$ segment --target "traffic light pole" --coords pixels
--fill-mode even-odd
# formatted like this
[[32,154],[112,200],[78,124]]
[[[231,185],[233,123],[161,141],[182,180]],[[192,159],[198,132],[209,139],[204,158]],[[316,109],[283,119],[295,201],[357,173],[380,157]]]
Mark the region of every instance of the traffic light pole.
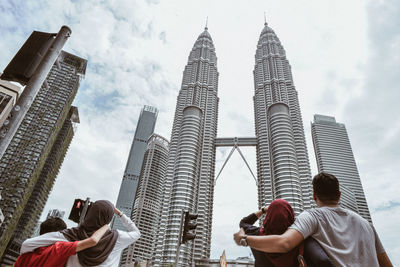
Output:
[[88,196],[87,198],[84,205],[82,212],[80,216],[79,223],[80,226],[83,221],[86,215],[90,201],[90,199]]
[[175,262],[174,266],[177,267],[178,265],[179,256],[181,243],[182,236],[182,232],[183,218],[185,213],[183,209],[182,208],[181,215],[180,226],[179,230],[178,245],[176,256]]

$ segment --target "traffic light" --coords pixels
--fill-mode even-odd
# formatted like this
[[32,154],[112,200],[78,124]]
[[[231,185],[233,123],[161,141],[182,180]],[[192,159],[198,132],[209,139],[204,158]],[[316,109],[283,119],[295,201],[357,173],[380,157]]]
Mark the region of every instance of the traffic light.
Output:
[[194,222],[191,222],[191,220],[193,220],[197,219],[198,215],[196,214],[190,214],[189,212],[185,212],[184,228],[183,231],[182,239],[181,243],[185,243],[190,240],[192,240],[197,236],[194,234],[189,232],[190,230],[194,230],[197,226],[198,225]]
[[85,201],[81,199],[75,199],[74,203],[69,216],[68,219],[69,219],[77,223],[79,223],[80,217],[84,207]]
[[88,212],[91,207],[91,204],[94,203],[90,201],[90,197],[85,200],[79,199],[75,199],[74,203],[69,216],[68,219],[69,219],[79,224],[84,219]]

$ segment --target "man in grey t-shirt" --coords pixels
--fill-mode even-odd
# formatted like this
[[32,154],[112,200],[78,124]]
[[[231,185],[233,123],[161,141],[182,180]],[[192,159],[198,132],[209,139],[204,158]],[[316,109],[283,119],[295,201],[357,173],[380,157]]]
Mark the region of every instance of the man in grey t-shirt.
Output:
[[338,206],[340,198],[339,183],[336,177],[330,174],[324,173],[320,173],[315,176],[313,180],[314,199],[318,208],[307,210],[301,213],[293,224],[283,235],[254,236],[246,236],[242,229],[234,235],[235,242],[239,245],[248,245],[252,248],[266,252],[275,253],[284,253],[289,251],[296,247],[307,237],[312,236],[320,244],[335,266],[392,266],[392,265],[385,251],[373,226],[367,221],[357,214],[351,211]]

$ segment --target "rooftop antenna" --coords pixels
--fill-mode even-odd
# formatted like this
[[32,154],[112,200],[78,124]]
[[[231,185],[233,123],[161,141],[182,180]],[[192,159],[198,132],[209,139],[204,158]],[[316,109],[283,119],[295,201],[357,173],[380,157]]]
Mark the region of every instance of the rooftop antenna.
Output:
[[264,25],[267,26],[268,25],[266,21],[266,13],[264,10]]
[[206,23],[205,30],[208,30],[208,15],[206,18]]

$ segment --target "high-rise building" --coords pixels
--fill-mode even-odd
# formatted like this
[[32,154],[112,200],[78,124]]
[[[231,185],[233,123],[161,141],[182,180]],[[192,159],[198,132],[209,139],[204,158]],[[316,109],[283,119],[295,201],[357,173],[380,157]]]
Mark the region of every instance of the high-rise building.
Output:
[[53,210],[49,210],[48,215],[47,213],[46,219],[53,218],[58,218],[63,219],[64,215],[65,215],[65,211],[62,211],[58,209],[51,209]]
[[[364,218],[371,222],[370,214],[366,200],[355,160],[345,125],[341,123],[337,123],[335,117],[320,115],[314,115],[314,122],[311,123],[312,136],[318,169],[319,172],[326,172],[335,175],[338,179],[341,186],[342,196],[341,198],[342,206],[349,208],[358,212]],[[350,203],[355,200],[356,203]]]
[[22,241],[32,235],[53,185],[70,143],[74,134],[74,123],[79,122],[78,109],[71,105],[76,94],[81,80],[85,74],[87,61],[72,54],[62,51],[59,55],[56,62],[51,69],[15,133],[0,160],[0,184],[3,198],[0,202],[0,206],[6,218],[0,230],[0,237],[1,241],[0,252],[2,263],[11,264],[16,252],[19,253],[19,247]]
[[254,95],[255,130],[257,141],[256,151],[257,155],[258,190],[258,202],[260,208],[278,197],[287,200],[292,206],[297,215],[304,209],[310,208],[312,204],[311,175],[302,120],[297,92],[294,85],[290,66],[283,47],[275,32],[265,23],[258,42],[255,56],[254,79],[255,90]]
[[[142,110],[137,124],[133,141],[131,147],[125,170],[117,200],[116,207],[128,216],[131,216],[133,206],[144,156],[147,146],[147,141],[154,131],[155,125],[157,119],[158,111],[155,107],[148,106],[144,106]],[[112,224],[112,228],[115,229],[126,230],[120,221],[114,217]]]
[[137,190],[131,217],[141,232],[141,238],[123,252],[121,259],[121,266],[132,264],[136,261],[151,261],[155,248],[162,205],[164,186],[164,182],[167,165],[169,142],[164,138],[158,135],[154,134],[149,138],[147,149],[145,153]]
[[178,239],[182,210],[198,213],[196,235],[196,239],[181,246],[178,262],[179,266],[187,266],[202,258],[209,258],[211,236],[215,163],[215,141],[217,132],[218,98],[217,94],[218,82],[217,59],[212,39],[206,27],[197,39],[190,53],[187,64],[184,70],[181,88],[178,95],[171,137],[165,185],[162,213],[157,247],[154,264],[161,265],[174,263],[178,247]]

